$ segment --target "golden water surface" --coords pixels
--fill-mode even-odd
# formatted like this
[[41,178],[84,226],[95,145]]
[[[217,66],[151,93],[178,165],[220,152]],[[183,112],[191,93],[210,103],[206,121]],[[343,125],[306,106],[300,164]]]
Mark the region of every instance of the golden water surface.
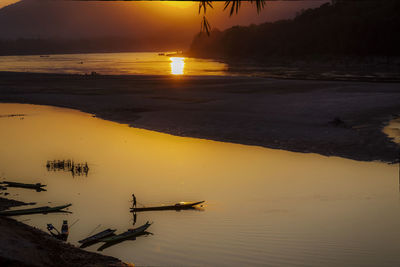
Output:
[[[52,107],[16,104],[0,104],[0,177],[12,181],[47,184],[47,191],[41,193],[25,189],[8,189],[9,197],[42,205],[73,204],[69,209],[73,214],[21,215],[17,219],[45,230],[47,222],[59,227],[65,218],[70,224],[77,221],[71,228],[68,242],[78,245],[77,241],[86,237],[94,230],[98,231],[113,227],[119,233],[133,226],[132,215],[129,211],[131,194],[135,193],[140,204],[155,205],[189,201],[207,200],[203,211],[157,211],[138,214],[136,227],[149,220],[155,223],[148,229],[153,235],[144,236],[109,247],[101,252],[138,265],[187,266],[247,266],[252,265],[289,266],[395,266],[400,264],[400,202],[397,166],[374,162],[361,162],[333,157],[289,152],[258,147],[179,137],[138,129],[99,119],[77,111]],[[90,169],[88,175],[74,176],[69,172],[47,170],[46,161],[71,159],[77,162],[87,162]],[[86,249],[95,252],[101,243]],[[11,113],[24,115],[10,117]]]
[[97,74],[120,75],[227,75],[228,65],[211,59],[200,59],[183,57],[179,54],[168,52],[159,54],[150,52],[132,52],[130,53],[104,53],[82,54],[69,54],[16,56],[0,56],[0,71],[25,72],[48,73],[81,74],[90,74],[95,71]]

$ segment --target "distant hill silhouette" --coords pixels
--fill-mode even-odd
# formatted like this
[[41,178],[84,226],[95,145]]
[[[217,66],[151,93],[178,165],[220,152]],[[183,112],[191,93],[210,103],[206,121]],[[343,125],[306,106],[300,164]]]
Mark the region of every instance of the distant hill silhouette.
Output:
[[400,0],[388,0],[342,1],[338,0],[331,4],[325,4],[318,8],[306,10],[297,15],[295,19],[244,27],[238,26],[222,31],[214,30],[209,37],[204,34],[200,34],[195,37],[190,47],[189,54],[199,57],[204,57],[260,61],[290,59],[319,59],[323,57],[357,57],[374,56],[383,57],[400,56]]
[[[175,21],[170,21],[164,18],[172,15],[167,14],[160,18],[165,22],[157,24],[153,23],[155,16],[152,10],[144,4],[139,3],[113,2],[90,2],[68,1],[38,0],[24,0],[0,9],[0,55],[13,54],[22,54],[88,52],[135,51],[141,51],[164,50],[184,48],[188,47],[193,36],[193,29],[198,29],[198,24],[192,25],[185,25],[179,24],[179,19],[186,20],[188,16],[183,14]],[[172,36],[171,31],[179,30],[179,34]]]
[[[108,38],[91,38],[73,39],[49,38],[45,39],[39,38],[23,38],[4,40],[0,40],[0,56],[9,55],[26,55],[59,54],[82,53],[97,53],[120,52],[141,52],[139,51],[147,52],[163,50],[168,51],[173,51],[180,45],[173,40],[170,40],[161,45],[162,39],[157,38],[153,39],[140,39],[125,37],[110,37]],[[181,47],[185,47],[183,43]]]
[[[200,16],[198,16],[198,4],[190,3],[191,7],[181,8],[167,3],[139,1],[132,2],[114,1],[110,2],[102,1],[89,1],[20,0],[21,1],[0,9],[0,55],[89,52],[157,51],[180,50],[188,48],[194,35],[200,28]],[[229,13],[223,11],[223,2],[214,3],[214,10],[208,14],[213,25],[218,25],[224,28],[237,24],[243,25],[252,21],[261,22],[267,20],[273,21],[285,17],[292,17],[299,8],[319,5],[319,1],[296,1],[289,4],[282,2],[273,2],[257,16],[254,6],[243,4],[238,15],[229,17]]]

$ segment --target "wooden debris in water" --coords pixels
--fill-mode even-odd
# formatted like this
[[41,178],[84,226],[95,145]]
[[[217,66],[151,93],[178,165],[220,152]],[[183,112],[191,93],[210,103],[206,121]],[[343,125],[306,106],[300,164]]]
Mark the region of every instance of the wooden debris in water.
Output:
[[4,118],[17,117],[23,117],[27,115],[25,114],[7,114],[3,115],[0,115],[0,118]]
[[87,162],[83,163],[75,163],[74,161],[70,160],[53,160],[51,161],[47,161],[46,166],[46,167],[48,171],[57,171],[70,172],[74,178],[75,175],[76,176],[88,176],[89,168]]

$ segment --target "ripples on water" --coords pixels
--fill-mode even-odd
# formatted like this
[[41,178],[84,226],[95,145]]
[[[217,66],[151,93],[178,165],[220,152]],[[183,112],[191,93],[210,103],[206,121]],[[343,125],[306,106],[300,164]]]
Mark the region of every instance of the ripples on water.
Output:
[[[71,214],[57,214],[22,216],[17,218],[44,230],[48,222],[58,227],[65,218],[71,223],[80,219],[70,230],[69,242],[76,245],[100,224],[98,231],[108,228],[115,228],[119,234],[132,226],[132,215],[129,211],[131,194],[135,192],[138,202],[149,205],[187,201],[207,200],[203,211],[163,211],[139,213],[136,226],[149,220],[155,222],[148,230],[154,234],[121,243],[106,249],[101,253],[114,256],[139,265],[232,266],[266,265],[275,266],[396,266],[400,264],[400,226],[398,179],[398,166],[372,162],[360,162],[333,157],[305,154],[167,135],[102,120],[77,111],[52,107],[11,104],[0,104],[0,177],[15,181],[47,184],[47,193],[14,188],[7,189],[12,198],[29,202],[34,201],[41,205],[72,203]],[[73,178],[69,172],[47,172],[46,163],[48,159],[71,159],[77,162],[87,162],[91,175]],[[23,120],[5,114],[27,114]],[[95,252],[101,243],[86,249]]]

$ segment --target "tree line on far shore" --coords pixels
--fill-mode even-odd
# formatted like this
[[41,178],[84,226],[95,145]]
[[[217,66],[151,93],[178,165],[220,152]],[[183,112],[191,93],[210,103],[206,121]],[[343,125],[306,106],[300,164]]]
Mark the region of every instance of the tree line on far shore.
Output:
[[126,37],[115,37],[71,39],[55,38],[41,38],[0,39],[0,56],[11,55],[33,55],[71,53],[101,53],[114,52],[151,51],[172,51],[176,50],[177,45],[181,47],[184,45],[180,43],[176,44],[173,39],[163,41],[161,38],[153,38],[141,39]]
[[285,20],[257,25],[243,26],[235,26],[224,31],[212,30],[210,36],[200,33],[195,37],[188,53],[193,56],[202,57],[264,61],[271,58],[298,59],[312,58],[317,59],[324,57],[400,57],[400,36],[399,32],[400,26],[400,0],[367,0],[365,1],[335,1],[323,5],[319,8],[304,10],[291,20]]

